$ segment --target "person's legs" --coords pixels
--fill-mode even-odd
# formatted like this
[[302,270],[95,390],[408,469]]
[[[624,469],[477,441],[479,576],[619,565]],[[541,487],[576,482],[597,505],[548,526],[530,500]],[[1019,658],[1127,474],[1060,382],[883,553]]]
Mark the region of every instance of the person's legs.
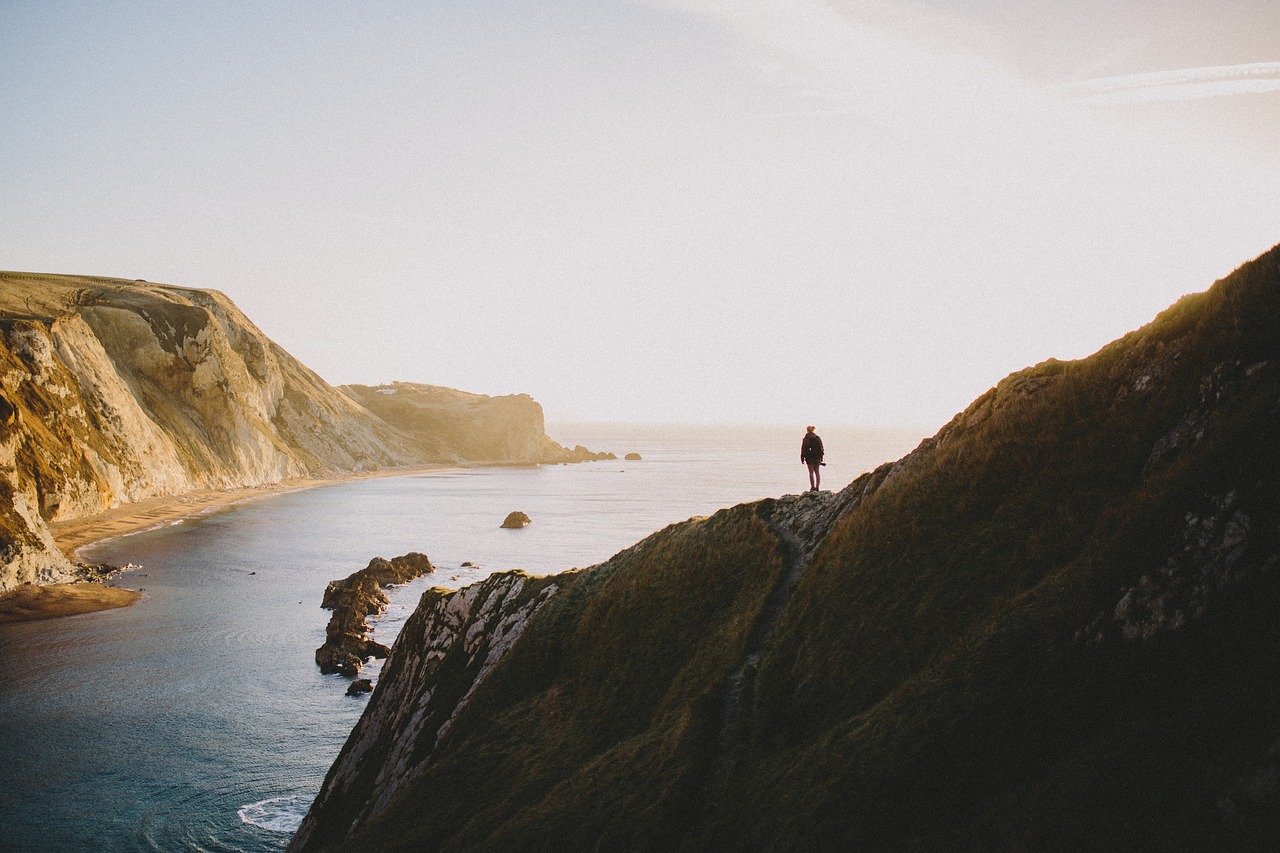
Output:
[[811,490],[818,490],[820,483],[820,463],[816,462],[808,462],[807,465],[809,472],[810,486]]

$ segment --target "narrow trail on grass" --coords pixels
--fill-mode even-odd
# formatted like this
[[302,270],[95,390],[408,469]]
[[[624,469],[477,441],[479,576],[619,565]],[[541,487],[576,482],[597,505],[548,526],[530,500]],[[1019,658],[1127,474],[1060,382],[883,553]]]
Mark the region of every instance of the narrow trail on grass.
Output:
[[755,677],[795,590],[808,569],[812,558],[834,520],[845,507],[846,502],[838,499],[842,496],[828,492],[809,492],[762,502],[758,514],[777,538],[785,570],[781,579],[770,593],[753,628],[744,659],[728,680],[724,694],[715,780],[720,782],[732,771],[736,755],[749,732]]

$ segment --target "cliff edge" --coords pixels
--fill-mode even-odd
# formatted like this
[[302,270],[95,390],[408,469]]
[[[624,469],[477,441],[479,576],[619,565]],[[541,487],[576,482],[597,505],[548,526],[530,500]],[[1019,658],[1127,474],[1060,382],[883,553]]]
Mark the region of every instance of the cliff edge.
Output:
[[641,850],[1274,849],[1280,842],[1280,524],[1280,253],[1278,247],[1086,360],[1044,363],[1006,378],[908,456],[862,476],[839,492],[765,500],[668,527],[597,567],[539,581],[547,595],[535,609],[518,577],[499,575],[457,594],[428,593],[393,649],[380,683],[291,845],[291,851],[582,849]]
[[487,396],[434,385],[404,382],[378,386],[352,385],[340,386],[340,390],[363,407],[411,438],[427,454],[449,452],[464,460],[512,464],[548,464],[615,459],[614,453],[592,452],[581,447],[571,450],[560,445],[545,434],[544,414],[540,405],[527,394]]
[[[486,405],[480,395],[466,395],[467,405],[439,406],[430,428],[403,431],[331,386],[266,337],[220,292],[116,279],[0,272],[0,593],[27,582],[48,583],[77,580],[81,575],[50,538],[49,524],[90,516],[123,504],[203,490],[255,487],[284,481],[421,464],[484,460],[539,462],[545,454],[542,409],[531,399],[493,424],[486,421],[500,404]],[[509,439],[501,455],[459,437],[475,435]]]

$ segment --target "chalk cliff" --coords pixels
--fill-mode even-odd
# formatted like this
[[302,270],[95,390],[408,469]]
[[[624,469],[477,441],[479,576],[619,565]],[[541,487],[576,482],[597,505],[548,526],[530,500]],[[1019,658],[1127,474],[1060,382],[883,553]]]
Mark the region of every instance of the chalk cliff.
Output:
[[506,463],[552,463],[592,461],[616,458],[612,453],[595,453],[580,447],[570,451],[546,436],[542,407],[527,394],[491,397],[439,386],[404,382],[380,386],[346,385],[339,389],[359,404],[415,440],[426,454],[453,453],[462,459]]
[[635,850],[1276,849],[1280,838],[1280,448],[1280,251],[1279,247],[1086,360],[1044,363],[1004,379],[909,456],[862,476],[840,491],[760,501],[671,526],[596,567],[545,579],[503,574],[457,593],[428,592],[397,642],[371,700],[291,845],[291,851],[586,849]]
[[[405,433],[331,386],[266,337],[226,296],[218,292],[115,279],[2,272],[0,276],[0,592],[22,583],[73,580],[78,574],[50,539],[49,524],[87,516],[124,503],[204,489],[256,486],[287,480],[424,463],[469,460],[542,461],[543,424],[541,408],[528,398],[496,426],[483,422],[496,408],[477,395],[465,395],[468,405],[438,406],[433,424],[442,434],[433,436],[429,427]],[[453,436],[513,436],[501,457]]]

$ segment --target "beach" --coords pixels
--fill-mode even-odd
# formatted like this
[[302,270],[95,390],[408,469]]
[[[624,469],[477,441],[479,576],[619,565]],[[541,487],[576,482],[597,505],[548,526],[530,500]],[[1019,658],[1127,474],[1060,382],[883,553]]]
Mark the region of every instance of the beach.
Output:
[[[312,478],[301,478],[253,487],[203,490],[177,495],[150,498],[125,504],[95,515],[54,523],[51,528],[57,546],[71,561],[84,562],[79,552],[90,546],[137,532],[167,525],[231,505],[299,490],[376,477],[398,476],[472,466],[460,465],[424,465]],[[83,582],[45,585],[28,585],[0,594],[0,624],[40,620],[88,613],[131,605],[142,597],[142,592],[87,579]]]

